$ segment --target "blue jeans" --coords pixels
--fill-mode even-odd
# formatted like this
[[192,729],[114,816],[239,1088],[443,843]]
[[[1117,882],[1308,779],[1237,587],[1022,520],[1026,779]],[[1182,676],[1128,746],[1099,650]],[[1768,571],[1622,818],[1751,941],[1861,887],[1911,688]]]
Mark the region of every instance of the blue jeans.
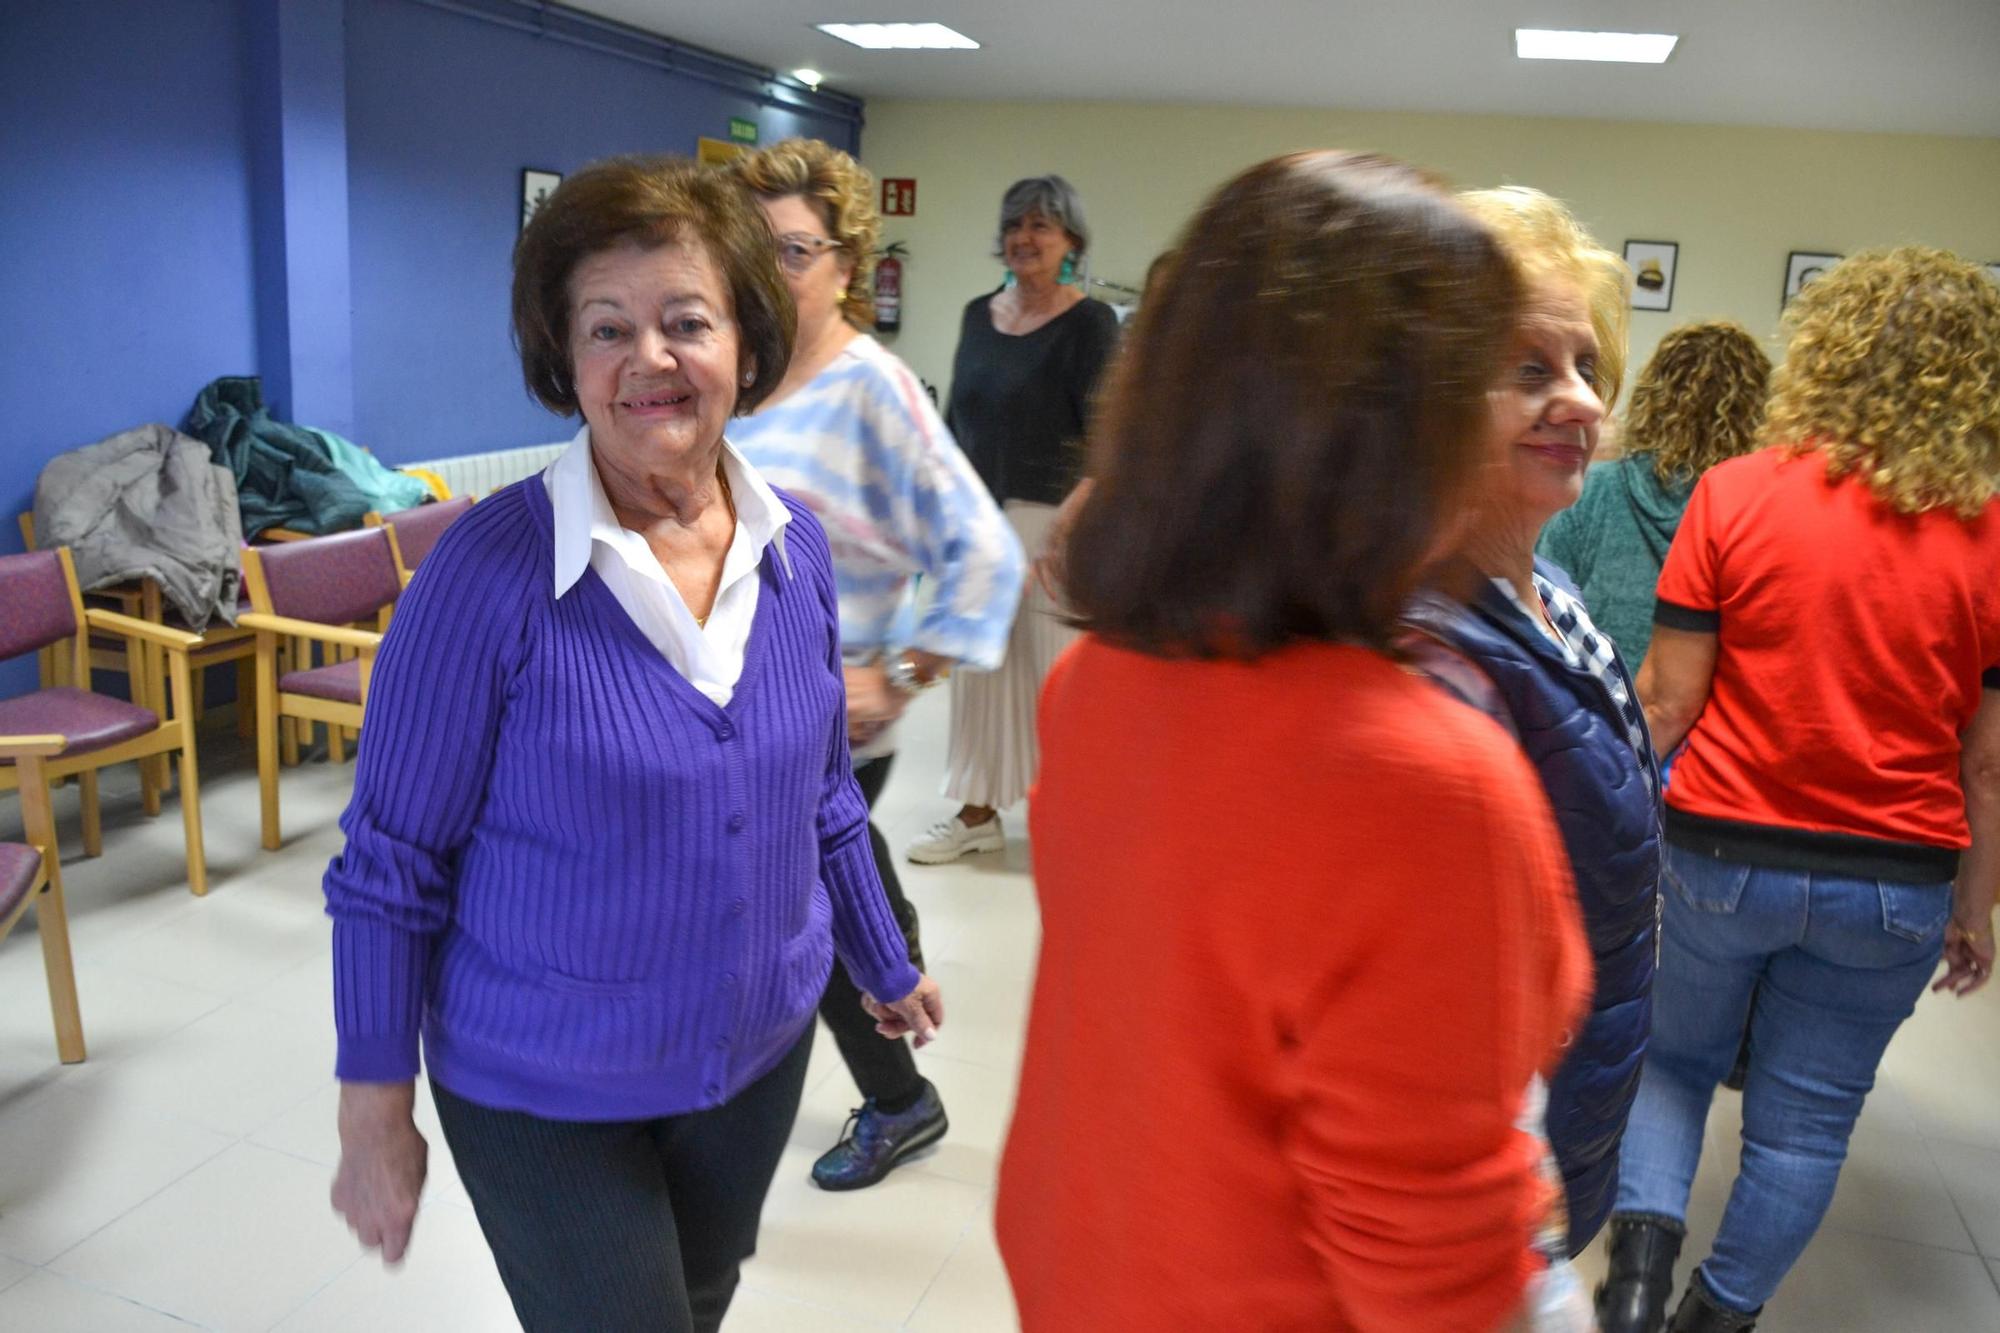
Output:
[[1708,857],[1668,844],[1664,860],[1662,956],[1655,983],[1653,1028],[1639,1092],[1622,1145],[1617,1211],[1684,1219],[1714,1088],[1731,1069],[1755,990],[1740,1166],[1714,1247],[1699,1271],[1721,1304],[1747,1314],[1766,1302],[1814,1235],[1832,1199],[1852,1129],[1891,1037],[1913,1010],[1939,960],[1953,893],[1949,883],[1917,884],[1760,867]]

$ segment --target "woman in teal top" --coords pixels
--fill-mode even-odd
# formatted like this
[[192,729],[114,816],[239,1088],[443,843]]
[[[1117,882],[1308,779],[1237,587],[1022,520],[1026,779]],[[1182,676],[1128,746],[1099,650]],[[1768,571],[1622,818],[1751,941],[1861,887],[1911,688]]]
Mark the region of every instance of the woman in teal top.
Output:
[[1636,676],[1650,642],[1656,582],[1696,481],[1709,467],[1755,448],[1772,365],[1757,340],[1734,322],[1712,322],[1683,326],[1664,337],[1636,383],[1621,435],[1625,456],[1589,470],[1578,502],[1549,520],[1539,539],[1536,553],[1562,567],[1574,580],[1597,627],[1612,638]]

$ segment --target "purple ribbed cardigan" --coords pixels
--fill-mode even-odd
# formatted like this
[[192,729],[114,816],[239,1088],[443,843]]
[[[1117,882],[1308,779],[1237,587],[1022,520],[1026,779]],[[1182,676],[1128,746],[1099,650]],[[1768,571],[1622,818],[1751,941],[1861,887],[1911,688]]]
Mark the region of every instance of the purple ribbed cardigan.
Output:
[[419,1027],[431,1075],[455,1093],[485,1105],[566,1120],[638,1119],[718,1106],[774,1066],[811,1022],[836,950],[859,986],[898,999],[918,981],[872,863],[863,801],[849,767],[834,580],[823,529],[791,496],[785,555],[767,548],[743,675],[727,708],[703,697],[660,655],[591,570],[559,601],[553,595],[553,526],[539,476],[503,490],[451,526],[400,601],[374,670],[353,798],[341,821],[348,842],[323,879],[332,932],[339,1078],[395,1082],[415,1076]]

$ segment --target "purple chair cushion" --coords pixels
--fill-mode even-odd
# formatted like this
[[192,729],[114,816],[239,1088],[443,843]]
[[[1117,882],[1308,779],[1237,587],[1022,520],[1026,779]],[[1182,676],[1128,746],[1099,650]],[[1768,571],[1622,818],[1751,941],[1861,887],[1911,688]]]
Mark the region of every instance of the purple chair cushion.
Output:
[[21,902],[34,884],[41,862],[41,855],[37,849],[23,844],[0,841],[0,922],[4,922]]
[[[160,726],[155,712],[117,699],[69,687],[55,687],[0,701],[0,734],[28,735],[60,734],[67,738],[66,755],[93,752],[148,733]],[[0,764],[12,765],[12,760],[0,760]]]
[[350,532],[260,547],[258,551],[275,614],[326,624],[346,624],[371,617],[400,594],[401,582],[386,532],[378,528],[365,528]]
[[0,557],[0,661],[34,651],[76,633],[76,625],[68,584],[57,551],[42,551]]
[[470,497],[460,497],[447,501],[424,504],[386,516],[384,521],[393,528],[405,567],[413,571],[428,554],[449,525],[465,514],[474,505]]
[[362,701],[359,658],[312,669],[286,673],[279,678],[279,689],[283,692],[296,693],[322,699],[359,705]]

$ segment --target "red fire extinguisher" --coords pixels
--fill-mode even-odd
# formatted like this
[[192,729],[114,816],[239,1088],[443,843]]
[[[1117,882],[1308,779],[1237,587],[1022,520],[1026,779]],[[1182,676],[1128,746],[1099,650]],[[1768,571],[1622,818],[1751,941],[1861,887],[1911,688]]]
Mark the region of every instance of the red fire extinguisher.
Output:
[[875,327],[878,332],[893,333],[899,331],[902,300],[902,257],[908,253],[902,242],[894,242],[884,250],[876,268],[873,281],[874,297]]

